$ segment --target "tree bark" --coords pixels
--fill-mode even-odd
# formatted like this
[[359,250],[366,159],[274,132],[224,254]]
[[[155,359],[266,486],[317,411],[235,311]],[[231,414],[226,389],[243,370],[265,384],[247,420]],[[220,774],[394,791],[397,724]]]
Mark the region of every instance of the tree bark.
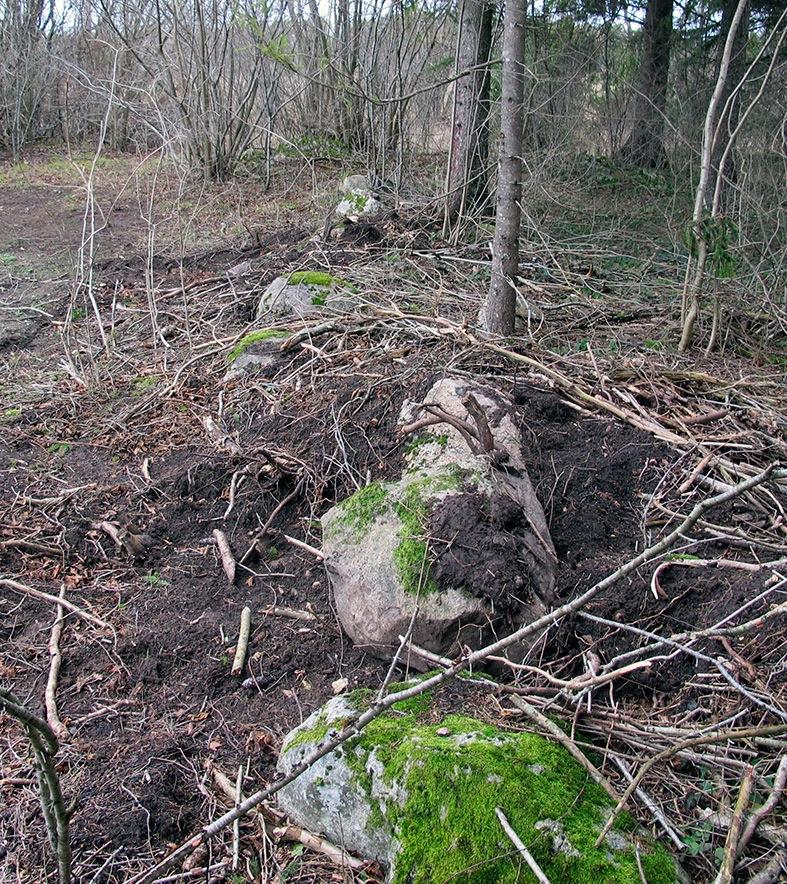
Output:
[[[735,130],[740,116],[741,98],[740,94],[727,106],[732,92],[738,85],[746,72],[747,51],[749,36],[750,12],[750,4],[746,4],[734,35],[728,73],[719,103],[721,110],[719,122],[721,128],[713,146],[713,154],[708,193],[714,193],[719,173],[723,176],[721,191],[721,214],[728,214],[730,198],[730,189],[727,185],[733,186],[737,183],[738,159],[734,150],[729,153],[723,170],[719,170],[719,162],[728,139],[726,135]],[[722,65],[725,45],[736,12],[737,0],[726,0],[722,15],[716,62],[716,77]]]
[[[462,212],[480,203],[487,194],[487,178],[491,73],[489,67],[482,67],[456,81],[454,97],[454,115],[447,181],[446,216],[450,222]],[[493,4],[487,0],[463,0],[456,54],[456,73],[488,63],[491,49]]]
[[728,75],[736,38],[741,21],[747,17],[748,0],[737,0],[737,5],[730,20],[719,61],[716,82],[709,104],[704,123],[700,163],[700,176],[696,191],[692,223],[692,233],[696,243],[696,254],[693,276],[689,283],[688,275],[683,295],[683,326],[678,350],[683,353],[691,346],[696,322],[700,314],[701,305],[700,298],[708,255],[708,244],[703,229],[702,222],[706,214],[710,182],[713,178],[712,162],[718,122],[717,112],[727,85]]
[[640,64],[638,93],[635,98],[635,105],[630,136],[619,152],[619,160],[628,165],[656,168],[666,165],[666,154],[663,142],[664,120],[669,72],[674,0],[648,0],[643,35],[642,57]]
[[524,115],[524,71],[526,7],[525,0],[507,0],[504,23],[501,116],[501,138],[499,150],[496,219],[490,286],[480,321],[488,332],[506,335],[514,333],[516,293],[511,283],[518,270],[521,211],[521,196],[522,150]]

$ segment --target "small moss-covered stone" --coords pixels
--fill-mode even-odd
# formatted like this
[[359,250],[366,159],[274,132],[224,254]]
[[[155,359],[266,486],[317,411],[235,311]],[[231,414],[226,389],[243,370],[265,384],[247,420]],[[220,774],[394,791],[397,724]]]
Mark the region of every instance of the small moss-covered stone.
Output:
[[243,337],[229,353],[226,359],[230,364],[234,362],[254,344],[271,340],[282,339],[289,337],[289,332],[282,329],[277,329],[268,328],[256,330]]

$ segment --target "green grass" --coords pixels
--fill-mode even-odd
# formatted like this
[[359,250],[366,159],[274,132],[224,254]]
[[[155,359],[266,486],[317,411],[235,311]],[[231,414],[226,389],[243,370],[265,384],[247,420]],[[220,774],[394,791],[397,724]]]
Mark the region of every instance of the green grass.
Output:
[[72,451],[72,444],[65,442],[58,442],[50,444],[47,450],[49,454],[59,456],[64,456]]
[[139,377],[134,381],[133,390],[133,395],[141,395],[155,387],[160,381],[160,377],[156,375],[147,375]]

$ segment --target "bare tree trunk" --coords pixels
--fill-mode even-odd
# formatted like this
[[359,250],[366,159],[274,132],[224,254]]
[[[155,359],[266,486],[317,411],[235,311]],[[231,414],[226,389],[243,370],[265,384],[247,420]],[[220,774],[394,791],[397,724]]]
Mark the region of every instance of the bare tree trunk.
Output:
[[[446,218],[450,221],[456,218],[462,211],[480,203],[487,194],[488,136],[490,105],[490,69],[483,66],[456,81],[454,97],[454,114],[447,180]],[[463,0],[457,40],[456,61],[457,73],[488,63],[491,47],[493,5],[485,0]]]
[[521,209],[521,191],[523,120],[526,0],[507,0],[504,21],[501,120],[502,135],[499,149],[496,220],[490,287],[482,314],[482,324],[488,332],[506,335],[514,332],[516,295],[511,283],[518,270]]
[[633,116],[631,134],[621,149],[619,159],[624,163],[636,166],[657,168],[666,164],[666,156],[663,143],[664,117],[669,72],[674,0],[648,0],[643,36],[643,43],[639,77],[639,89],[635,99],[635,111]]
[[707,200],[712,174],[712,161],[717,132],[717,114],[726,86],[737,31],[748,7],[748,0],[738,0],[724,43],[714,90],[710,100],[704,124],[701,157],[700,177],[696,192],[692,222],[692,237],[695,248],[695,265],[692,280],[685,286],[683,296],[684,318],[679,351],[684,352],[691,346],[696,322],[700,315],[702,290],[708,256],[708,239],[702,224],[707,214]]
[[[721,110],[718,127],[719,134],[714,141],[714,146],[710,176],[709,192],[715,191],[717,178],[720,174],[727,180],[721,182],[721,212],[727,214],[729,199],[729,188],[725,185],[726,181],[734,186],[737,181],[738,164],[735,150],[728,155],[725,172],[719,169],[719,159],[727,140],[723,135],[725,129],[728,134],[735,129],[740,115],[740,94],[736,100],[730,101],[733,91],[741,81],[745,72],[749,32],[750,2],[745,8],[734,36],[728,74],[719,104]],[[717,76],[723,62],[723,54],[726,40],[733,22],[737,4],[734,0],[726,0],[723,11],[717,52],[716,69]]]

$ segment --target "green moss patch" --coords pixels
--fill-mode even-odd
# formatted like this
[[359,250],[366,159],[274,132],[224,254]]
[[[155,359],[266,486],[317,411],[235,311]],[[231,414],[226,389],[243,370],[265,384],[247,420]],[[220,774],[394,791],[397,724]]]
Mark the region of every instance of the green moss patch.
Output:
[[325,271],[304,270],[291,272],[288,278],[288,284],[293,285],[303,284],[316,290],[312,297],[312,304],[316,306],[325,306],[330,291],[334,289],[344,289],[350,292],[356,293],[358,287],[340,277],[336,277]]
[[461,489],[466,474],[458,466],[441,474],[417,479],[408,484],[401,499],[396,505],[396,512],[401,524],[399,535],[400,541],[393,553],[394,562],[404,591],[413,594],[437,592],[438,588],[430,572],[427,524],[430,499],[442,492]]
[[230,352],[227,357],[227,361],[231,363],[235,362],[253,344],[270,340],[283,339],[289,337],[289,332],[282,329],[277,329],[267,328],[254,331],[242,338]]
[[424,432],[411,439],[405,444],[404,449],[406,455],[410,455],[417,451],[424,446],[433,443],[437,444],[442,448],[446,447],[448,440],[448,435],[444,433],[439,435],[427,432]]
[[395,491],[399,498],[393,497],[396,486],[379,481],[373,482],[361,489],[338,505],[339,515],[325,528],[329,532],[343,527],[351,531],[356,541],[360,541],[377,517],[392,510],[399,520],[398,543],[393,554],[394,564],[404,590],[412,594],[437,592],[438,588],[430,573],[427,523],[430,501],[439,493],[461,489],[469,474],[459,466],[453,466],[436,475],[409,474],[410,479],[402,491]]
[[385,483],[376,481],[362,488],[339,504],[340,515],[336,524],[349,527],[353,532],[357,539],[362,538],[365,532],[376,518],[388,509],[390,504],[389,489]]
[[345,281],[324,271],[295,271],[288,276],[288,283],[292,285],[301,284],[329,288],[334,286],[341,287],[345,285]]
[[341,722],[336,721],[331,724],[328,723],[326,714],[323,710],[318,717],[317,721],[313,727],[304,729],[296,733],[293,738],[282,746],[282,752],[289,751],[303,744],[319,744],[325,739],[331,730],[341,730]]
[[[438,723],[422,724],[419,719],[425,708],[422,696],[407,709],[408,702],[371,723],[349,748],[345,756],[352,769],[365,766],[359,782],[362,787],[367,779],[365,760],[372,751],[383,767],[388,784],[404,785],[407,796],[403,806],[390,802],[382,811],[400,844],[393,882],[452,881],[497,884],[531,881],[530,874],[503,832],[494,810],[500,806],[547,876],[554,882],[639,884],[640,878],[633,849],[614,849],[614,836],[599,850],[593,845],[611,807],[610,799],[562,747],[531,733],[510,733],[465,716],[451,714]],[[648,884],[670,884],[676,880],[675,865],[664,847],[640,842],[641,861]],[[621,833],[631,826],[630,820],[621,819],[612,830]],[[557,840],[565,849],[555,850]]]

